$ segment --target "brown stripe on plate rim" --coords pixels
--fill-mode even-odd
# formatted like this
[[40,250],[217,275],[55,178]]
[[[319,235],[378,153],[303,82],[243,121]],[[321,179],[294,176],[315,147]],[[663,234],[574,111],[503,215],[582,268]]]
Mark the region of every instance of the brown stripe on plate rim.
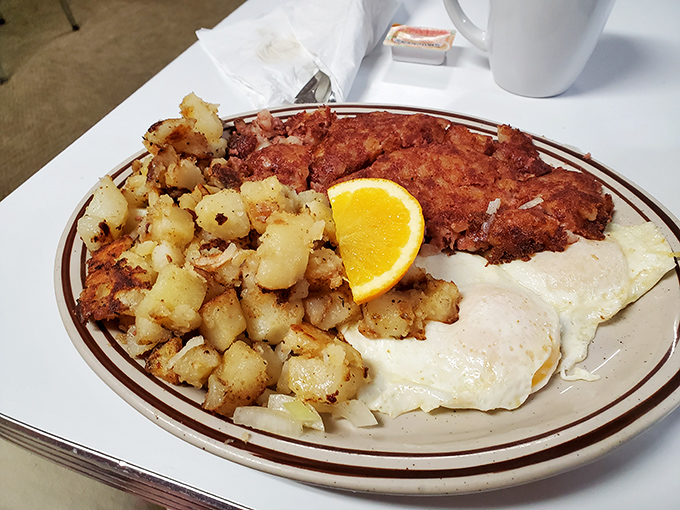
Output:
[[[185,396],[178,393],[172,390],[176,397],[181,399],[197,408],[201,410],[203,409],[194,401],[185,397]],[[146,376],[148,375],[141,368],[138,363],[132,362],[135,367],[142,373]],[[121,355],[128,358],[124,352],[119,347],[115,341],[111,343],[118,348]],[[124,170],[129,167],[131,163],[130,163],[117,172],[113,176],[120,174]],[[569,164],[570,166],[574,166],[572,162],[562,158],[558,158],[562,161]],[[551,144],[556,146],[559,150],[564,150],[564,148],[557,144],[550,142]],[[574,152],[573,156],[581,158],[582,157],[578,152]],[[644,380],[634,387],[633,391],[639,386],[643,384],[646,381]],[[570,424],[558,430],[562,430],[565,428],[569,428],[575,424]],[[386,454],[393,455],[395,452],[383,452]],[[476,122],[474,118],[470,117],[466,118]],[[589,164],[593,163],[589,160],[585,160]],[[636,207],[636,211],[641,214],[639,210]],[[554,154],[550,154],[554,157],[558,156]],[[107,329],[102,328],[103,333]],[[584,420],[590,419],[587,416]],[[155,381],[156,381],[156,378],[151,378]],[[544,436],[538,436],[537,439]],[[339,449],[340,451],[344,451],[344,449]],[[375,453],[382,455],[384,453]],[[464,116],[462,116],[456,116],[460,118]],[[164,389],[168,390],[164,386],[163,390]],[[490,126],[494,124],[489,123]],[[395,454],[398,455],[403,455],[401,454]],[[551,433],[546,434],[550,435]],[[469,452],[464,452],[467,453]]]
[[[407,452],[399,452],[376,450],[367,451],[320,444],[302,439],[288,438],[262,431],[257,431],[264,435],[299,445],[312,446],[318,449],[351,454],[360,454],[368,456],[406,458],[433,458],[442,457],[465,456],[473,454],[486,453],[509,448],[536,441],[558,434],[588,421],[605,412],[631,396],[646,384],[665,364],[673,353],[680,336],[680,325],[674,341],[657,364],[639,381],[626,392],[604,406],[579,419],[546,432],[514,441],[487,447],[456,451],[427,453]],[[116,342],[107,326],[102,323],[97,323],[97,327],[121,358],[125,362],[134,368],[140,375],[177,399],[189,405],[205,415],[217,418],[227,423],[234,424],[229,418],[218,416],[202,408],[200,404],[178,391],[171,385],[146,372],[142,366],[134,359]],[[225,441],[223,437],[213,434],[214,428],[201,423],[201,428],[211,431],[207,436],[219,441]],[[107,356],[100,348],[95,339],[90,336],[91,342],[88,346],[91,350],[98,349],[103,357],[110,361]],[[171,405],[167,407],[174,415],[185,418],[184,414],[176,411]],[[125,386],[137,386],[136,382],[132,381]],[[676,270],[677,275],[680,287],[680,272]]]
[[[475,454],[513,447],[531,441],[539,440],[569,429],[593,418],[627,398],[645,384],[665,363],[674,348],[670,347],[660,362],[640,381],[627,392],[607,405],[580,419],[547,432],[520,440],[490,447],[453,452],[448,452],[429,454],[406,454],[402,452],[367,451],[328,446],[290,438],[282,439],[292,443],[313,446],[322,449],[340,452],[355,453],[361,453],[369,456],[416,457],[431,457]],[[124,360],[128,363],[144,377],[175,397],[209,416],[216,416],[201,407],[198,403],[175,390],[172,386],[147,373],[140,364],[130,357],[115,340],[108,329],[104,324],[98,324],[99,329],[119,355]],[[225,440],[220,436],[214,436],[212,428],[202,424],[203,434],[216,440]],[[81,331],[81,335],[86,335],[92,340],[88,344],[89,350],[100,349],[86,329]],[[186,416],[169,407],[172,412],[165,413],[171,416],[175,416],[176,421],[183,422]],[[99,357],[111,362],[103,351],[99,351]],[[86,251],[83,245],[80,259],[84,260],[86,256]],[[129,388],[138,385],[133,381],[125,385]],[[278,439],[281,437],[274,434],[262,433]],[[71,242],[75,242],[75,232],[70,236]],[[233,423],[229,419],[218,417],[228,423]],[[84,270],[80,274],[84,281]],[[206,434],[206,429],[212,432]],[[178,416],[183,418],[181,421]],[[73,303],[72,296],[70,300]],[[107,370],[111,369],[110,365]]]
[[[237,445],[257,456],[288,465],[336,474],[344,473],[350,476],[394,476],[412,478],[418,473],[417,478],[470,476],[474,474],[480,474],[515,469],[569,454],[600,442],[623,429],[660,404],[680,386],[680,374],[677,373],[655,393],[630,410],[607,423],[581,436],[550,448],[526,456],[468,468],[454,468],[446,470],[408,470],[375,468],[371,467],[344,466],[306,459],[261,447],[256,448],[226,434],[216,430],[182,414],[175,413],[173,408],[151,395],[148,395],[168,417],[187,426],[187,417],[192,424],[191,428],[211,439],[223,442],[228,439],[235,440],[232,446]],[[637,196],[657,213],[678,238],[680,238],[679,226],[645,194],[641,192],[604,166],[590,159],[586,160],[582,154],[540,137],[535,137],[541,142],[552,146],[559,150],[564,151],[607,174]],[[74,313],[74,305],[72,289],[70,283],[70,254],[75,238],[75,222],[74,220],[62,258],[62,280],[64,295],[67,299],[72,320],[82,336],[83,330]],[[395,452],[376,452],[328,447],[315,443],[293,440],[294,443],[313,446],[318,449],[329,449],[352,454],[357,453],[376,456],[414,458],[452,456],[448,453],[426,454],[407,454]],[[117,379],[131,391],[139,396],[130,386],[139,387],[134,381],[130,381],[100,349],[93,338],[87,347],[91,350],[94,344],[100,356],[93,352],[98,360],[108,370],[112,369],[118,373]],[[554,431],[504,445],[462,452],[467,454],[493,450],[545,437],[564,430],[589,419],[614,405],[610,404],[588,416]],[[426,112],[445,117],[464,119],[477,124],[487,124],[495,128],[495,124],[472,117],[427,110],[415,110],[422,113]],[[144,372],[141,367],[127,356],[123,356],[127,361],[133,363],[135,368],[168,392],[168,388]],[[204,412],[194,401],[172,390],[173,394]],[[651,372],[627,393],[633,393],[652,376]],[[670,349],[653,372],[657,372],[671,354]],[[133,163],[132,161],[112,174],[118,176]],[[414,109],[389,107],[384,107],[391,110],[401,110],[413,113]],[[76,219],[83,215],[88,200],[82,208]],[[287,438],[272,435],[277,440],[291,441]],[[306,108],[293,107],[288,110],[302,111]],[[318,469],[322,466],[333,466],[333,469]],[[572,167],[574,162],[564,161]],[[676,274],[680,274],[678,268],[676,262]],[[643,217],[639,209],[633,208]],[[676,343],[679,336],[676,331]],[[360,114],[364,109],[358,109]],[[118,345],[115,341],[111,345]],[[90,336],[86,330],[86,336]]]

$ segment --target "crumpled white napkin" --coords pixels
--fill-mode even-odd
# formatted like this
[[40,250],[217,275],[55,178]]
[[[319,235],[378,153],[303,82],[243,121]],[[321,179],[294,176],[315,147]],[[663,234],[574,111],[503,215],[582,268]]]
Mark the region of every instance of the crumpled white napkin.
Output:
[[334,0],[330,2],[319,0],[294,0],[259,18],[246,20],[215,29],[201,29],[196,32],[201,45],[220,69],[243,90],[256,109],[291,103],[304,86],[319,69],[330,77],[333,92],[338,103],[344,101],[352,85],[363,57],[375,47],[386,30],[402,0]]

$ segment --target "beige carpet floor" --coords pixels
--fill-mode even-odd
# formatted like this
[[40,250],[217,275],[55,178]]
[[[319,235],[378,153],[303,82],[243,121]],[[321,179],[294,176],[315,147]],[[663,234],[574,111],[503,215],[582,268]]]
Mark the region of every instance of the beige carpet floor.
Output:
[[[0,26],[0,65],[10,78],[0,86],[0,200],[47,163],[187,48],[196,41],[195,31],[201,27],[212,28],[241,4],[244,0],[70,0],[69,4],[80,29],[74,32],[58,0],[0,0],[0,14],[6,22]],[[59,509],[84,508],[102,510],[155,508],[146,502],[68,470],[0,439],[0,510]]]
[[59,466],[53,462],[45,460],[36,454],[30,453],[9,442],[0,440],[0,510],[74,510],[78,509],[91,510],[162,510],[162,508],[148,502],[141,498],[104,485],[94,480]]
[[70,8],[81,29],[73,32],[58,0],[0,0],[0,12],[6,23],[0,26],[0,64],[10,76],[9,80],[0,86],[0,200],[48,162],[188,47],[196,41],[195,31],[200,27],[211,28],[233,11],[244,0],[69,0]]

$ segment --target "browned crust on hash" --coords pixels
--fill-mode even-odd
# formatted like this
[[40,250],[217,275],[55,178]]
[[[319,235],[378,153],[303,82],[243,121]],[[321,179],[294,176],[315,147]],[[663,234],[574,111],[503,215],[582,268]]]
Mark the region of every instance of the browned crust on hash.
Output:
[[249,155],[245,161],[249,176],[246,180],[263,180],[275,174],[282,184],[289,186],[299,192],[306,190],[308,185],[309,169],[312,162],[310,147],[305,145],[279,144],[265,147]]
[[611,221],[613,209],[611,196],[603,192],[601,184],[589,174],[552,167],[542,159],[530,136],[507,125],[498,126],[497,138],[474,132],[466,127],[435,116],[423,114],[399,114],[381,111],[339,118],[326,106],[315,110],[298,113],[281,124],[269,122],[274,126],[264,148],[256,149],[257,143],[262,143],[262,131],[249,124],[237,121],[228,161],[210,174],[219,182],[231,187],[237,183],[277,175],[282,182],[292,186],[298,191],[308,188],[323,192],[334,183],[361,177],[379,177],[392,180],[402,185],[418,199],[425,215],[427,240],[440,249],[481,253],[492,263],[523,259],[541,251],[562,251],[578,235],[591,239],[603,239],[605,226]]
[[337,180],[369,166],[381,155],[409,147],[421,147],[444,142],[449,123],[443,119],[422,114],[400,115],[379,111],[353,117],[347,117],[336,120],[331,126],[325,139],[314,148],[312,165],[310,171],[312,188],[324,189]]
[[129,307],[121,299],[121,293],[135,289],[151,289],[151,283],[145,270],[139,267],[132,267],[126,263],[126,259],[120,259],[121,254],[132,246],[133,240],[129,236],[125,236],[104,246],[93,252],[91,257],[87,262],[87,273],[84,288],[80,295],[77,305],[77,313],[84,322],[90,319],[97,320],[112,320],[119,317],[129,311]]
[[[530,136],[507,125],[498,126],[499,139],[471,132],[464,126],[452,124],[447,129],[443,140],[383,151],[369,166],[345,175],[333,182],[365,177],[378,177],[392,180],[406,188],[421,204],[426,223],[426,238],[439,249],[468,251],[484,254],[490,263],[500,263],[519,259],[526,260],[535,253],[542,251],[562,251],[575,239],[574,234],[591,239],[603,239],[605,226],[612,220],[613,206],[611,196],[604,193],[601,184],[589,174],[553,167],[543,161]],[[325,187],[325,181],[312,182],[311,187]],[[392,115],[394,123],[405,122],[397,115]]]

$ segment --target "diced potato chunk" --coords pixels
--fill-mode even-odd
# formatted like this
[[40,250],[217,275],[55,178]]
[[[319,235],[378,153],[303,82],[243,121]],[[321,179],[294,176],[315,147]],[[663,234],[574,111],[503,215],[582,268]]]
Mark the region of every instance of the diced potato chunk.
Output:
[[127,178],[121,190],[131,208],[146,208],[148,196],[153,186],[147,179],[149,162],[153,159],[153,155],[149,154],[145,158],[132,162],[133,174]]
[[159,244],[154,241],[148,240],[146,241],[139,241],[131,246],[128,253],[132,252],[143,258],[147,258],[151,256],[154,250]]
[[285,348],[290,352],[296,355],[315,356],[319,356],[325,347],[340,341],[338,338],[331,334],[313,326],[305,323],[301,323],[290,327],[283,341],[282,349]]
[[151,154],[156,155],[162,147],[169,144],[169,140],[180,138],[185,136],[179,136],[192,131],[195,124],[195,120],[190,122],[183,118],[177,118],[173,119],[167,119],[154,123],[147,131],[144,135],[143,144]]
[[385,338],[390,337],[401,338],[409,336],[412,326],[417,319],[413,305],[406,293],[394,291],[393,290],[361,305],[363,316],[361,331],[368,336],[378,338]]
[[417,266],[413,266],[394,289],[379,297],[361,305],[363,317],[359,324],[359,329],[365,336],[377,338],[392,337],[399,338],[410,337],[425,339],[425,321],[432,320],[451,324],[458,319],[458,303],[460,299],[459,291],[455,283],[434,278]]
[[256,275],[257,284],[264,288],[272,290],[289,288],[301,280],[304,276],[314,241],[321,239],[323,232],[323,222],[317,222],[308,214],[293,215],[286,213],[274,213],[270,218],[265,232],[260,239],[261,243],[257,250],[260,262]]
[[182,339],[178,337],[174,337],[166,342],[154,348],[147,358],[145,366],[146,371],[157,377],[166,381],[172,384],[179,384],[179,377],[172,369],[168,367],[168,362],[182,349]]
[[226,189],[214,194],[205,196],[196,206],[197,224],[203,229],[219,238],[229,241],[247,236],[250,231],[250,222],[246,213],[245,205],[237,190]]
[[121,191],[117,188],[110,176],[105,176],[100,181],[100,185],[94,193],[92,200],[86,209],[85,213],[77,222],[77,231],[88,250],[92,252],[107,243],[119,238],[127,221],[128,213],[128,203]]
[[230,417],[236,408],[252,404],[266,388],[267,380],[266,362],[259,354],[242,341],[237,341],[232,344],[223,355],[221,364],[208,379],[208,391],[204,404],[205,408]]
[[198,331],[205,337],[206,341],[219,351],[224,352],[246,328],[246,323],[236,291],[233,289],[228,289],[224,292],[203,305],[200,311],[203,321]]
[[345,356],[346,352],[340,347],[336,345],[330,345],[323,350],[323,357],[318,358],[312,357],[294,357],[287,361],[288,367],[288,387],[300,398],[306,401],[328,403],[340,402],[354,397],[361,384],[363,376],[363,370],[358,367],[349,365]]
[[206,343],[191,348],[176,361],[172,367],[172,369],[178,376],[180,380],[198,388],[205,386],[211,373],[221,363],[221,356],[213,347]]
[[211,143],[204,134],[196,129],[197,119],[189,118],[182,118],[178,119],[167,119],[156,123],[145,133],[143,143],[150,153],[157,155],[169,147],[179,154],[194,156],[200,158],[220,157],[225,154],[226,141],[218,139]]
[[132,316],[138,305],[144,298],[148,292],[146,289],[134,288],[135,289],[123,290],[116,293],[116,300],[122,304],[124,310],[120,312],[120,320],[127,316]]
[[167,241],[160,241],[154,248],[151,254],[151,258],[153,269],[157,272],[169,264],[173,264],[179,266],[183,265],[185,259],[182,251],[178,246]]
[[175,188],[192,190],[199,184],[204,184],[204,178],[200,169],[192,159],[181,159],[177,164],[173,164],[168,166],[165,176],[166,185]]
[[333,404],[353,398],[365,381],[365,371],[360,354],[349,344],[313,326],[303,323],[291,327],[283,342],[295,355],[289,358],[285,363],[285,369],[281,377],[285,376],[288,389],[301,399],[308,402]]
[[150,208],[149,218],[150,222],[149,231],[151,239],[158,242],[166,241],[177,246],[182,249],[187,246],[194,236],[194,224],[193,219],[190,213],[178,207],[169,195],[162,195]]
[[241,305],[246,321],[248,334],[251,339],[264,341],[272,345],[279,343],[287,332],[291,324],[296,324],[302,322],[305,312],[302,300],[284,300],[276,291],[266,292],[256,286],[243,288],[241,295]]
[[345,272],[342,260],[338,254],[329,248],[320,248],[311,253],[305,273],[305,278],[309,283],[309,287],[311,291],[324,291],[336,289],[342,285]]
[[207,140],[212,147],[214,155],[218,157],[224,155],[227,142],[222,136],[224,130],[222,122],[218,115],[218,105],[205,102],[192,92],[185,97],[180,105],[181,114],[185,118],[195,119],[196,123],[194,127],[195,130],[204,134]]
[[195,212],[195,208],[197,204],[201,201],[203,197],[209,194],[209,193],[205,186],[197,185],[191,192],[182,194],[177,200],[179,206],[183,209]]
[[192,243],[185,253],[190,263],[204,274],[209,272],[216,282],[229,287],[235,287],[240,285],[241,268],[245,260],[255,253],[253,250],[242,249],[232,242],[223,252],[213,248],[209,254],[202,254],[200,248],[200,243]]
[[198,311],[203,302],[207,288],[205,280],[189,269],[181,268],[170,263],[160,271],[156,282],[137,308],[136,315],[138,320],[142,317],[147,317],[160,325],[177,333],[186,333],[198,327],[202,321]]
[[421,302],[420,308],[425,319],[451,324],[457,320],[459,311],[458,304],[460,300],[460,294],[457,286],[452,282],[441,280],[431,279],[428,283]]
[[140,313],[139,306],[136,311],[135,324],[128,329],[125,336],[125,347],[129,354],[134,357],[144,354],[158,344],[169,340],[172,336],[171,332],[150,318],[148,314]]
[[275,212],[283,212],[294,213],[296,209],[295,198],[295,192],[291,188],[282,185],[276,177],[273,176],[261,181],[248,181],[242,184],[241,189],[241,195],[246,206],[247,213],[253,228],[260,234],[264,233],[269,217]]
[[330,207],[330,203],[326,195],[313,190],[308,190],[298,194],[298,201],[302,210],[307,210],[315,220],[324,222],[324,233],[323,237],[324,241],[329,241],[337,246],[337,241],[335,224],[332,218],[332,211]]
[[[152,251],[147,253],[145,249],[139,249],[140,245],[136,245],[129,250],[122,252],[119,260],[127,266],[131,268],[138,267],[144,270],[149,276],[149,280],[153,281],[157,273],[153,266],[151,259],[151,255]],[[151,251],[157,244],[152,241],[150,241]],[[148,248],[149,246],[145,244],[144,248]]]
[[328,330],[351,320],[359,318],[361,314],[361,309],[352,299],[351,291],[345,285],[337,290],[318,293],[311,295],[304,300],[305,313],[305,317],[308,322],[317,327],[324,330]]

